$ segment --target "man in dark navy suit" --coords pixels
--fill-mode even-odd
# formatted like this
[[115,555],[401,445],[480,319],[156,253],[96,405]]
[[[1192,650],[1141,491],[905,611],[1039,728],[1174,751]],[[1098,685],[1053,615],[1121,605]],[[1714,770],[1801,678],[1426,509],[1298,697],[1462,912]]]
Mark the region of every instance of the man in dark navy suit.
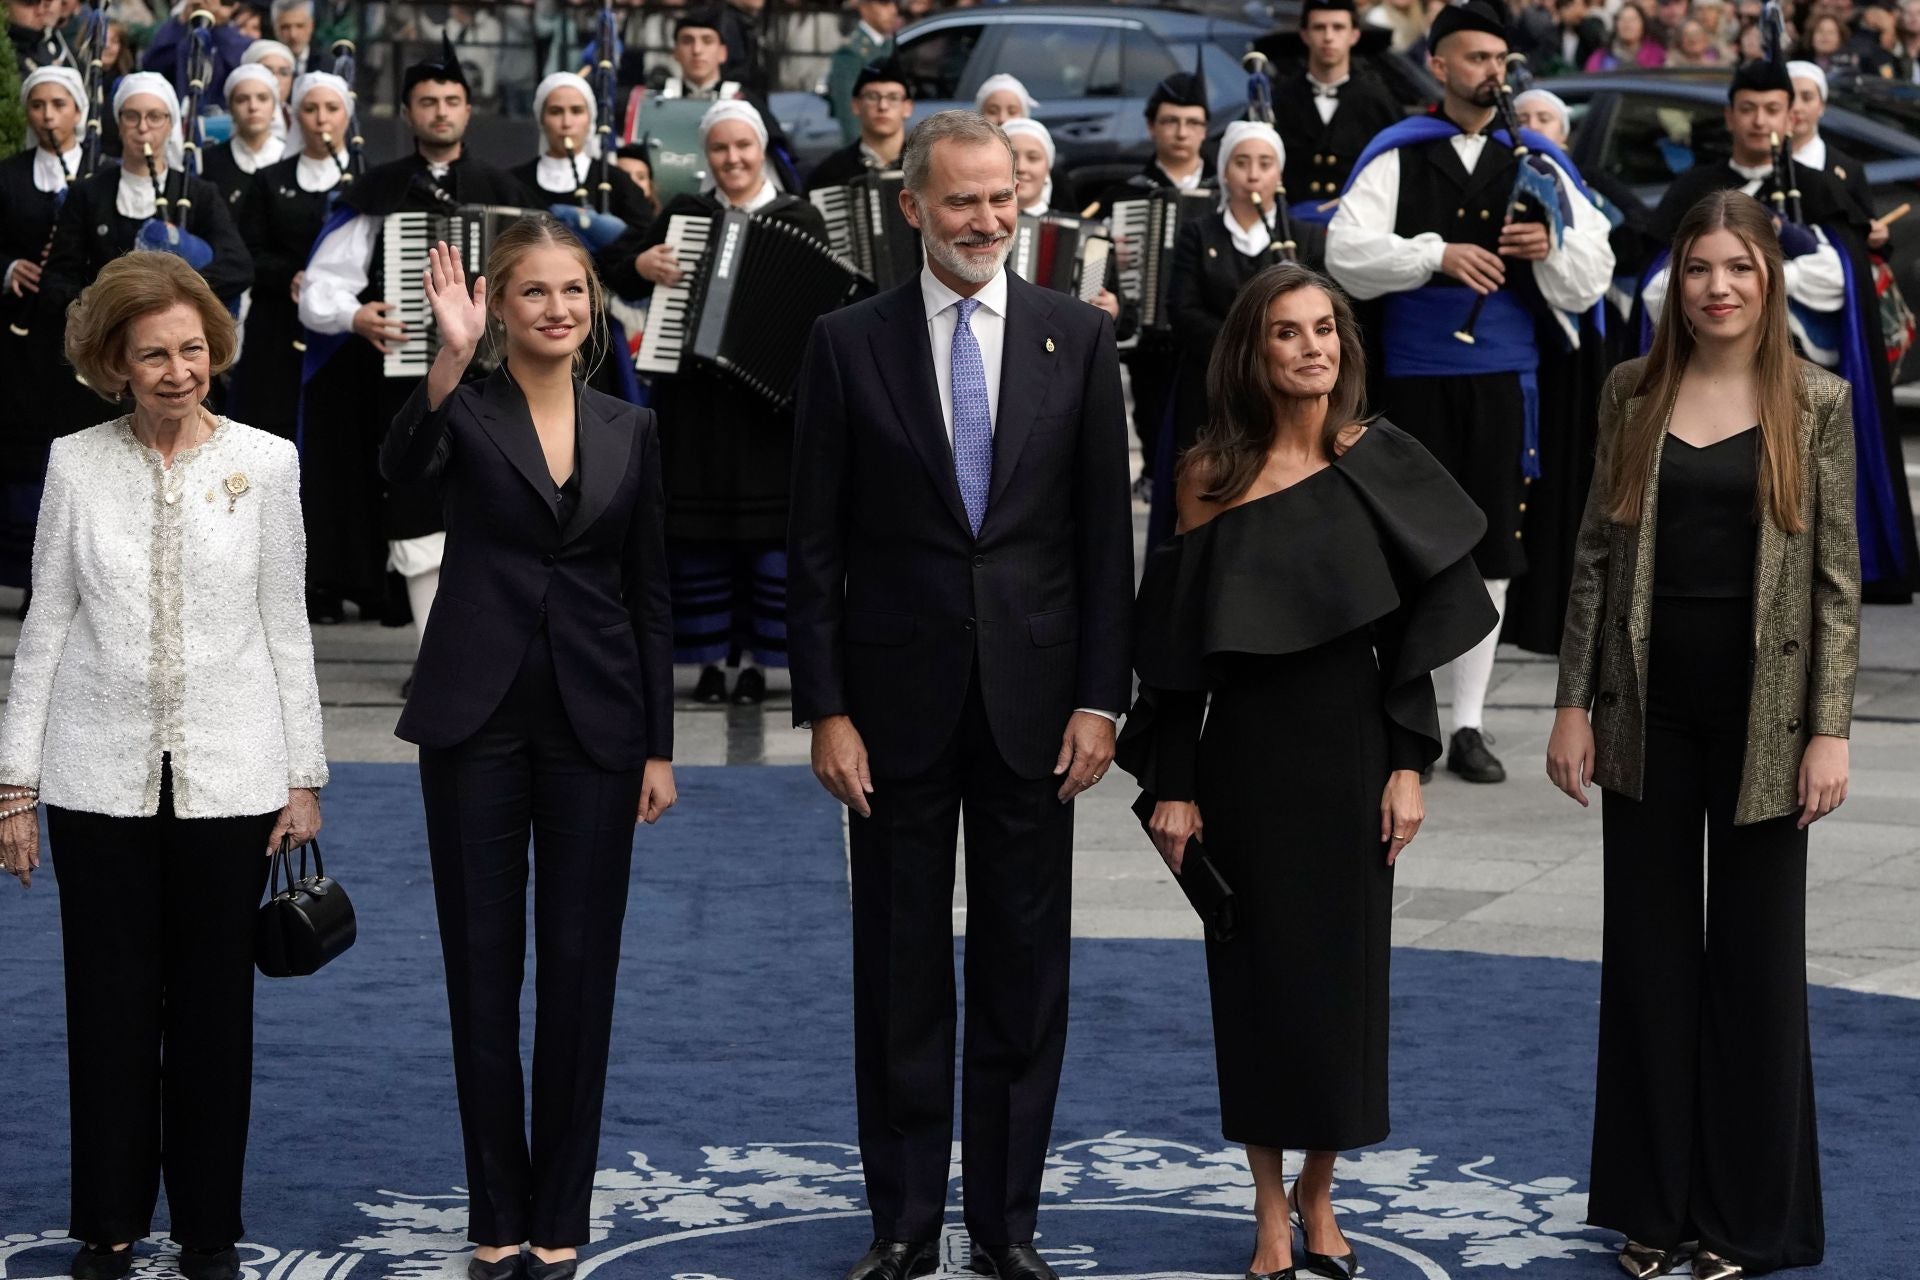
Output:
[[965,1201],[975,1271],[1006,1280],[1053,1280],[1031,1244],[1067,1025],[1073,797],[1099,781],[1113,755],[1114,721],[1128,699],[1132,540],[1125,430],[1112,322],[1103,311],[1016,279],[1003,268],[1016,218],[1012,153],[1003,134],[974,112],[948,111],[918,126],[903,152],[905,217],[920,230],[928,262],[914,281],[817,322],[800,386],[790,531],[788,616],[796,722],[812,725],[815,775],[851,812],[856,1064],[862,1155],[876,1239],[847,1280],[901,1280],[933,1271],[946,1202],[952,1126],[955,995],[950,919],[957,824],[966,819],[968,902],[962,1140]]

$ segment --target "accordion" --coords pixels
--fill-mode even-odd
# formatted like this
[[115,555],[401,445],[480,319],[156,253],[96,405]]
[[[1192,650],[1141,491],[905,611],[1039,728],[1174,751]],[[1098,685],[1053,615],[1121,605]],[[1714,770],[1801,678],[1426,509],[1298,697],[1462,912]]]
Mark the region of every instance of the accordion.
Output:
[[656,287],[635,367],[646,374],[680,373],[688,360],[711,365],[783,410],[793,403],[802,360],[814,320],[844,303],[858,283],[858,276],[823,245],[798,228],[731,209],[717,215],[672,215],[666,237],[684,274],[680,285]]
[[1007,264],[1009,270],[1029,282],[1091,302],[1105,286],[1108,264],[1113,246],[1102,225],[1066,215],[1020,216],[1017,220]]
[[394,317],[406,327],[407,339],[383,356],[383,373],[390,378],[417,378],[426,375],[441,344],[423,282],[432,246],[442,240],[459,251],[469,279],[481,274],[495,239],[510,225],[539,211],[509,206],[458,206],[438,211],[406,211],[385,215],[382,228],[382,298],[396,309]]
[[881,291],[903,283],[918,273],[923,262],[919,234],[900,209],[899,196],[904,187],[904,173],[898,170],[870,170],[845,185],[810,192],[809,200],[822,214],[828,228],[830,249]]
[[1163,187],[1134,200],[1116,201],[1111,207],[1112,229],[1119,279],[1127,296],[1138,302],[1142,331],[1169,332],[1173,326],[1166,305],[1178,229],[1187,222],[1215,211],[1215,193],[1204,189],[1185,191]]

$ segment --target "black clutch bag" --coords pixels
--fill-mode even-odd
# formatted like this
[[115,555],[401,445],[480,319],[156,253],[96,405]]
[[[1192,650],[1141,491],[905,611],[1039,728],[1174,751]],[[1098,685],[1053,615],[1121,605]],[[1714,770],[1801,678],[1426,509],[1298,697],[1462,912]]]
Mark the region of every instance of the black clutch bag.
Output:
[[[358,933],[353,908],[344,889],[325,874],[317,839],[300,846],[298,875],[294,872],[290,842],[285,840],[275,853],[269,883],[269,896],[256,915],[256,967],[267,977],[305,976],[313,973],[351,947]],[[308,874],[307,848],[313,853],[313,874]]]
[[1209,940],[1222,943],[1233,940],[1237,928],[1235,894],[1198,839],[1190,839],[1183,855],[1181,871],[1174,877],[1201,919]]

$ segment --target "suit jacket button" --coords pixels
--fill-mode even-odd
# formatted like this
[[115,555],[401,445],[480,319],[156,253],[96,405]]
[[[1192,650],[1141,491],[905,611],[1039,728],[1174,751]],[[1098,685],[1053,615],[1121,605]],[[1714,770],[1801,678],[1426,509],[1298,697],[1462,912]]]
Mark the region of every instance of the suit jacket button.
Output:
[[1798,718],[1794,718],[1789,721],[1787,727],[1790,732],[1796,732],[1800,729],[1802,721]]
[[1603,690],[1600,694],[1600,700],[1603,705],[1611,706],[1615,704],[1617,700],[1617,696],[1615,692],[1611,690]]
[[983,567],[987,561],[984,555],[976,555],[973,559],[973,565],[976,567]]
[[541,562],[543,566],[553,566],[557,560],[553,554],[549,553],[542,556]]
[[1799,642],[1795,639],[1788,639],[1783,646],[1783,653],[1790,655],[1796,653],[1800,647]]
[[975,629],[975,619],[970,617],[965,620],[963,625],[965,630],[970,632]]

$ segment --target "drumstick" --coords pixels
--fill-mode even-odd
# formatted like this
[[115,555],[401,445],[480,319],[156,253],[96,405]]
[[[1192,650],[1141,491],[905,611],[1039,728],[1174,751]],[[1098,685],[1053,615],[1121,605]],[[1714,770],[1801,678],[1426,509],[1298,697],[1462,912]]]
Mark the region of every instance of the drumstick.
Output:
[[1874,224],[1884,228],[1908,214],[1911,210],[1911,203],[1903,203],[1880,217],[1873,220]]

